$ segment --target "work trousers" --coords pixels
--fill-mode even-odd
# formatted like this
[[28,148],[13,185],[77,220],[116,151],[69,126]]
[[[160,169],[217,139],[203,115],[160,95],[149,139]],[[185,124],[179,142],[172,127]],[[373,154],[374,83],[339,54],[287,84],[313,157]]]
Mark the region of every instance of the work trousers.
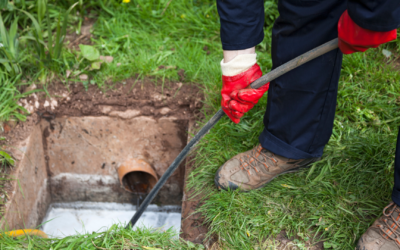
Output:
[[[264,129],[260,136],[259,140],[263,147],[279,155],[294,159],[302,159],[322,156],[323,150],[331,135],[335,113],[338,85],[343,54],[337,48],[291,71],[271,82],[268,94],[268,101],[264,119]],[[279,16],[275,22],[272,31],[272,41],[271,54],[274,68],[279,66],[300,55],[338,36],[337,25],[339,18],[346,9],[353,21],[363,28],[376,31],[388,31],[400,27],[400,0],[280,0],[278,4]],[[264,9],[264,0],[218,0],[217,5],[221,23],[221,39],[224,50],[238,50],[252,47],[263,41]],[[400,150],[398,145],[396,153],[395,187],[393,193],[393,200],[400,205]]]

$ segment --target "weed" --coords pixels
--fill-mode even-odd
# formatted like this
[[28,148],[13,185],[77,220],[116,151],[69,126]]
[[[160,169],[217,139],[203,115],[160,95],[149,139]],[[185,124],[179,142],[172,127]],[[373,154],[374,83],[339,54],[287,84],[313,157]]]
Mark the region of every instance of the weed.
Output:
[[[0,150],[0,167],[9,166],[13,166],[15,163],[15,161],[7,152]],[[1,137],[0,136],[0,140],[2,140],[5,138]]]
[[6,76],[7,75],[0,72],[0,121],[6,121],[13,118],[18,120],[25,121],[26,117],[25,116],[28,112],[21,106],[17,104],[18,99],[23,97],[25,94],[20,94],[16,87],[18,81],[21,75],[11,79]]
[[44,36],[44,32],[42,28],[42,22],[41,13],[39,13],[39,21],[36,20],[33,15],[23,10],[19,10],[31,19],[34,28],[31,35],[24,36],[23,38],[28,39],[34,42],[33,44],[35,48],[37,55],[37,63],[39,63],[39,69],[41,73],[38,79],[43,83],[45,83],[47,79],[47,75],[45,69],[49,69],[54,72],[58,72],[60,68],[61,51],[62,51],[64,41],[66,34],[69,12],[79,3],[75,3],[65,12],[62,24],[60,18],[57,24],[55,38],[54,42],[50,23],[49,12],[45,5],[41,7],[39,12],[43,12],[46,17],[47,23],[47,32],[48,36],[47,43],[45,43]]
[[17,75],[21,73],[21,68],[20,63],[27,57],[20,57],[19,48],[19,43],[17,30],[18,24],[18,19],[15,19],[12,23],[10,28],[8,32],[4,25],[3,18],[0,12],[0,64],[2,64],[7,72],[9,73],[11,77],[15,77]]

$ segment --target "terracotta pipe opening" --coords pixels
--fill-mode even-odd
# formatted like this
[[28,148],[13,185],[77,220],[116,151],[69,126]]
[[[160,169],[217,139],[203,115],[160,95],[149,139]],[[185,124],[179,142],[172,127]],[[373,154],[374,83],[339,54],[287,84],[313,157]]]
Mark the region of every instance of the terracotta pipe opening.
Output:
[[144,194],[148,193],[154,186],[158,180],[157,175],[153,168],[145,160],[139,159],[130,158],[121,164],[117,171],[121,185],[129,192],[133,193]]

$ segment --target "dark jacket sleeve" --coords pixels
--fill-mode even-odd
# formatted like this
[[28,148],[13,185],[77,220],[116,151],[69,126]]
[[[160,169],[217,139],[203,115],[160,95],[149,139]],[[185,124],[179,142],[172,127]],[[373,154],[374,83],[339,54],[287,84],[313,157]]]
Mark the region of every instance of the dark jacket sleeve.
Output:
[[264,5],[263,0],[217,0],[217,7],[220,18],[220,33],[223,50],[239,50],[253,47],[261,42],[264,37],[263,27],[264,23]]
[[376,31],[388,31],[393,30],[400,27],[400,0],[349,0],[348,5],[348,12],[353,21],[361,27],[365,29]]

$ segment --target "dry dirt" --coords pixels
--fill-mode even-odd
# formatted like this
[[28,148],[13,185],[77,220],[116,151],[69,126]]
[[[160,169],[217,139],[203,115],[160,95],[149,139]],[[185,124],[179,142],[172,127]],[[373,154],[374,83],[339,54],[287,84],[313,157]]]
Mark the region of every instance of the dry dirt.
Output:
[[203,96],[199,88],[194,84],[165,81],[163,85],[160,83],[156,83],[151,79],[139,80],[135,78],[130,78],[123,81],[107,84],[107,86],[112,86],[112,89],[103,92],[96,86],[90,85],[87,91],[82,84],[78,83],[67,87],[60,83],[53,84],[47,88],[50,97],[44,92],[34,93],[27,97],[20,100],[21,105],[25,107],[31,113],[25,122],[8,122],[4,123],[4,132],[0,134],[6,140],[0,141],[0,145],[3,149],[7,149],[7,145],[14,145],[20,141],[24,140],[30,133],[34,125],[38,123],[43,119],[50,121],[57,117],[68,116],[76,117],[87,116],[106,116],[115,117],[123,119],[129,119],[140,116],[150,116],[156,119],[163,117],[174,117],[180,120],[187,120],[199,118],[199,110],[203,104]]

